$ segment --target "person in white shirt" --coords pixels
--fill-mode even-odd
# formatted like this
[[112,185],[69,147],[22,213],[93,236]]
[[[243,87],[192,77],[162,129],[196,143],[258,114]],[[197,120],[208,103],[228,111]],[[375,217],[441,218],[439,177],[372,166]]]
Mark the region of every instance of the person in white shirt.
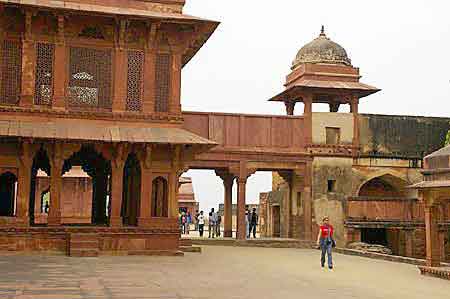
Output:
[[205,217],[203,213],[203,211],[201,211],[197,219],[198,219],[198,227],[200,235],[200,237],[204,237],[203,236],[205,221]]

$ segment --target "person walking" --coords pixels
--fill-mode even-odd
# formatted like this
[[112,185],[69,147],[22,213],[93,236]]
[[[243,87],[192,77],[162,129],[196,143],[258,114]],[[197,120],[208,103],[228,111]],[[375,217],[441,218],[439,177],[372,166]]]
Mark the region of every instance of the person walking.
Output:
[[212,234],[213,225],[212,212],[209,212],[208,217],[208,238],[211,238]]
[[184,212],[182,212],[181,219],[181,224],[182,234],[185,234],[186,232],[186,216]]
[[214,208],[211,209],[212,226],[212,238],[215,238],[215,236],[217,232],[217,224],[218,218],[217,214],[214,210]]
[[322,225],[320,226],[319,233],[317,239],[317,245],[320,246],[321,252],[321,267],[325,267],[325,253],[327,256],[328,268],[333,270],[332,252],[332,248],[335,247],[335,242],[333,238],[334,228],[329,222],[329,217],[325,216],[322,221]]
[[200,215],[198,210],[197,209],[194,216],[195,226],[195,231],[198,231],[199,230],[199,226],[198,219],[199,215]]
[[190,229],[190,225],[192,221],[191,217],[190,212],[187,212],[186,216],[185,229],[185,234],[189,234]]
[[197,218],[198,218],[198,230],[201,238],[202,236],[203,238],[204,228],[205,220],[205,216],[203,215],[203,211],[200,211],[200,213]]
[[256,238],[256,231],[258,223],[258,214],[256,212],[256,208],[253,208],[253,212],[251,213],[250,222],[250,229],[249,236],[253,231],[253,238]]
[[217,213],[216,231],[216,236],[219,237],[220,237],[221,233],[221,222],[222,218],[220,213]]

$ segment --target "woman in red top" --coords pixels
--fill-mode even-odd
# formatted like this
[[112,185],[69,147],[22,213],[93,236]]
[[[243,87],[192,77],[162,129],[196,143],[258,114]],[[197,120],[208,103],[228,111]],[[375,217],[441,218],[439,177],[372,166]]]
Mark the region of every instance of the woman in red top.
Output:
[[321,266],[324,267],[325,263],[325,254],[327,254],[328,267],[331,269],[333,268],[332,257],[332,249],[335,245],[333,237],[334,230],[332,225],[330,224],[329,223],[329,219],[327,216],[323,218],[323,222],[321,226],[320,227],[319,233],[317,239],[317,245],[320,246],[321,250]]

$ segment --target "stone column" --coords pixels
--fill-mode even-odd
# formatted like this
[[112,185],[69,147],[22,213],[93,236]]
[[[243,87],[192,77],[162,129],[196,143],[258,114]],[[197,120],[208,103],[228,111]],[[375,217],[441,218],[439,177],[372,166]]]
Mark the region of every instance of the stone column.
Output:
[[440,244],[439,240],[438,221],[438,207],[435,205],[428,205],[428,203],[425,207],[425,214],[426,236],[426,265],[430,267],[440,267],[440,253],[441,249],[439,245]]
[[245,240],[246,238],[246,222],[245,217],[246,195],[246,189],[247,177],[239,177],[238,180],[238,194],[237,215],[237,232],[236,236],[238,240]]
[[114,54],[114,64],[115,62],[114,71],[114,82],[113,99],[112,108],[113,112],[118,112],[126,110],[126,103],[127,81],[127,55],[126,51],[122,48],[116,47]]
[[169,181],[168,179],[169,189],[169,203],[168,205],[169,209],[168,214],[169,218],[177,218],[179,209],[178,201],[177,197],[178,191],[178,176],[176,171],[172,171],[169,175]]
[[155,109],[154,97],[155,93],[155,66],[156,52],[149,50],[145,52],[144,71],[144,84],[142,108],[142,111],[147,114],[152,114]]
[[60,15],[58,18],[58,33],[57,40],[55,45],[54,62],[54,70],[53,95],[52,108],[57,109],[64,110],[66,105],[65,100],[66,89],[67,83],[67,63],[69,63],[68,58],[66,54],[65,34],[64,25],[64,16]]
[[311,95],[307,95],[303,97],[304,107],[304,133],[305,143],[307,146],[311,144],[312,144],[312,106],[313,96]]
[[25,30],[24,37],[22,43],[22,70],[21,93],[20,106],[25,107],[29,107],[33,106],[34,99],[35,83],[35,76],[36,56],[35,43],[32,37],[32,11],[25,11]]
[[151,166],[151,146],[147,145],[142,151],[141,160],[141,185],[140,208],[140,214],[138,220],[138,227],[144,227],[149,226],[151,221],[151,212],[152,190],[152,180],[153,178]]
[[125,145],[121,144],[114,149],[114,154],[111,162],[111,186],[110,209],[110,227],[121,227],[123,223],[122,222],[121,211],[122,207],[123,191],[123,186],[124,168],[128,152],[125,148]]
[[50,160],[51,171],[50,182],[50,203],[48,217],[48,226],[58,226],[62,224],[62,207],[61,203],[62,177],[62,171],[64,162],[63,155],[63,144],[59,143],[55,143],[53,147],[53,151]]
[[308,161],[306,166],[305,175],[305,179],[303,191],[302,195],[303,197],[304,218],[305,234],[305,240],[313,240],[312,231],[312,186],[312,161]]
[[18,177],[17,204],[17,224],[23,226],[29,226],[30,222],[29,211],[30,211],[29,207],[31,187],[31,182],[33,157],[34,153],[31,149],[31,144],[27,142],[23,142],[21,146],[22,146],[22,151],[20,157],[20,161]]
[[169,112],[172,114],[177,115],[181,114],[181,106],[180,102],[181,88],[181,79],[182,57],[182,50],[177,47],[174,51],[171,61],[172,61],[171,74],[171,94],[169,106]]
[[[359,111],[358,113],[359,100],[357,96],[352,97],[351,106],[351,112],[353,115],[353,146],[355,147],[359,147]],[[354,155],[356,155],[358,151],[354,150]]]
[[232,237],[232,191],[234,176],[230,173],[226,171],[217,171],[216,169],[216,174],[223,180],[224,190],[224,213],[223,217],[224,229],[224,237]]

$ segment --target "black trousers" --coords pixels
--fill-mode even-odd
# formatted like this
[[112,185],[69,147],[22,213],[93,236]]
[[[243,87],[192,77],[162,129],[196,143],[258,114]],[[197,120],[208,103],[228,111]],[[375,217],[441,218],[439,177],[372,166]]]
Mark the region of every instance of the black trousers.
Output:
[[199,224],[198,227],[200,235],[200,237],[203,237],[204,229],[204,224]]
[[256,230],[257,224],[250,224],[250,231],[249,233],[251,234],[253,230],[253,237],[256,238]]

